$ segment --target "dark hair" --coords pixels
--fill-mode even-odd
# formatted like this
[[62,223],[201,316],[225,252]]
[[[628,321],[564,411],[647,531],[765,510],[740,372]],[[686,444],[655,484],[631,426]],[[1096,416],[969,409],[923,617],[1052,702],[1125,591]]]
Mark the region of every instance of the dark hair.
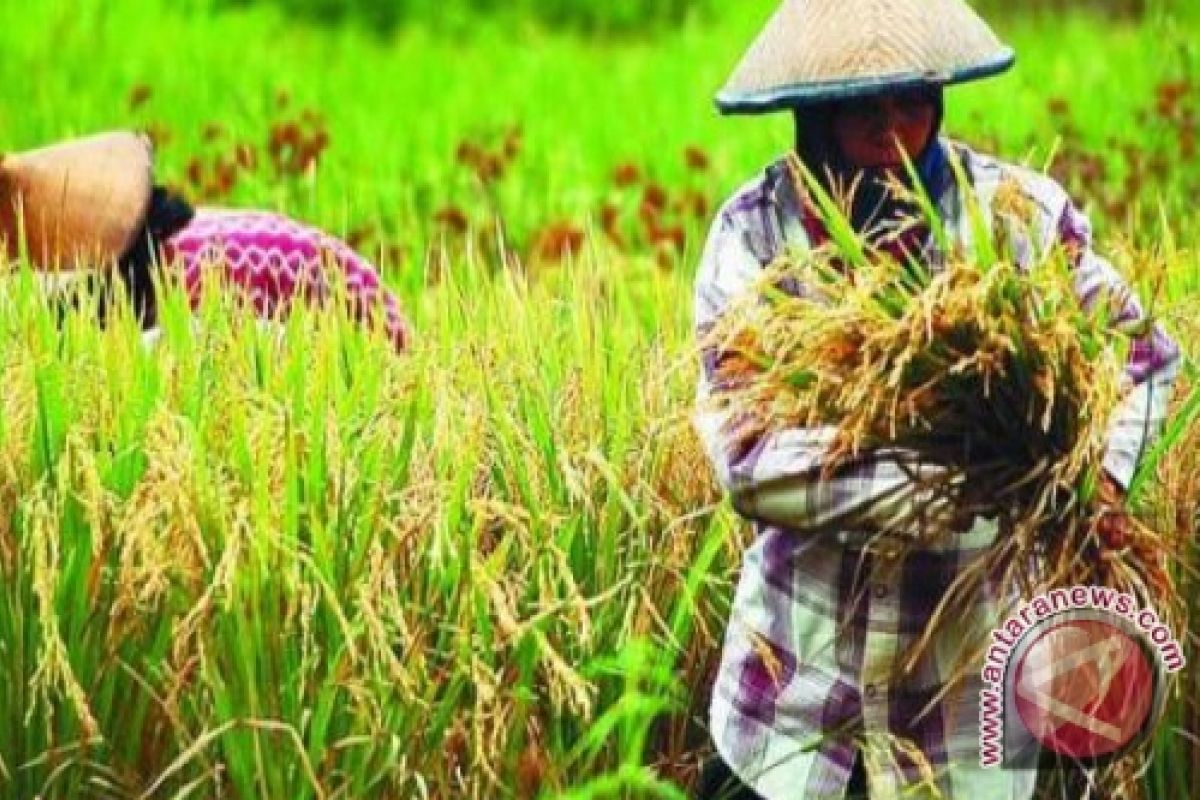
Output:
[[[841,149],[833,132],[833,122],[838,111],[856,100],[848,99],[800,106],[793,109],[795,128],[794,146],[798,156],[813,173],[818,182],[826,192],[833,192],[835,183],[848,187],[856,173],[863,172],[863,178],[852,201],[850,220],[855,230],[861,232],[890,211],[887,194],[873,169],[861,169],[852,166]],[[922,168],[933,162],[944,113],[943,93],[940,87],[929,86],[921,93],[934,105],[935,115],[929,138],[914,159],[914,164],[925,180],[927,169]]]
[[[118,260],[116,272],[143,330],[155,327],[157,323],[157,311],[152,274],[152,269],[158,258],[159,245],[183,228],[195,217],[194,209],[181,195],[165,187],[157,186],[153,190],[150,204],[145,221],[127,252]],[[99,313],[101,326],[106,323],[112,280],[106,277],[103,283],[101,303]]]

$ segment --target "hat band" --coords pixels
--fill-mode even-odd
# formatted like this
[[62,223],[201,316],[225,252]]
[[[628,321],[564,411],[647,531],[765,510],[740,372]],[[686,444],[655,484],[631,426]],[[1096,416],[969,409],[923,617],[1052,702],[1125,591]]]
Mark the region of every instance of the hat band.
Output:
[[749,114],[773,112],[804,105],[902,90],[921,86],[957,84],[998,74],[1010,68],[1015,61],[1015,52],[1006,47],[1001,55],[992,60],[947,74],[928,72],[899,73],[891,75],[794,84],[766,91],[744,93],[738,92],[721,92],[716,99],[717,108],[724,114]]

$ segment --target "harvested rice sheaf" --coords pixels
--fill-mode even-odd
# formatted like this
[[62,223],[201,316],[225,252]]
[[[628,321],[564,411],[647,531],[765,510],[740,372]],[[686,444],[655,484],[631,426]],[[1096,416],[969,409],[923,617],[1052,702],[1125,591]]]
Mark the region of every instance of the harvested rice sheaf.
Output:
[[[965,606],[989,575],[1026,599],[1049,589],[1078,584],[1103,585],[1124,591],[1176,622],[1179,600],[1168,565],[1184,545],[1184,528],[1148,524],[1162,517],[1133,509],[1133,533],[1119,550],[1100,540],[1097,523],[1108,508],[1098,488],[1110,422],[1131,386],[1123,369],[1131,346],[1150,324],[1117,325],[1118,296],[1083,306],[1073,287],[1071,254],[1058,247],[1018,262],[1013,245],[1032,211],[1016,183],[1003,185],[993,205],[997,222],[990,230],[979,208],[969,208],[977,245],[969,249],[948,240],[931,268],[916,258],[889,256],[886,232],[854,236],[837,199],[826,195],[799,163],[793,163],[797,185],[807,185],[832,239],[830,244],[784,255],[766,267],[751,291],[735,301],[703,345],[720,353],[714,396],[733,444],[745,446],[760,437],[791,427],[835,426],[838,434],[826,461],[829,471],[872,448],[901,446],[944,468],[912,482],[909,511],[877,535],[891,547],[918,549],[945,544],[973,514],[998,521],[998,533],[986,557],[964,573],[940,604],[917,648],[924,649],[943,617]],[[941,226],[927,200],[908,192],[906,199],[926,215],[900,224]]]

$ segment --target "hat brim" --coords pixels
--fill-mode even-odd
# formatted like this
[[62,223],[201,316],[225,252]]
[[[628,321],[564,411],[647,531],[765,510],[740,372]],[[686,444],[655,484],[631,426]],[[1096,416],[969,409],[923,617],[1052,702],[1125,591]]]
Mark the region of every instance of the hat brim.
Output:
[[714,102],[721,114],[760,114],[781,111],[818,103],[869,96],[925,86],[941,86],[957,84],[997,75],[1012,67],[1016,60],[1015,51],[1006,47],[998,58],[945,75],[929,73],[913,73],[823,82],[812,82],[783,87],[769,91],[749,93],[720,92]]
[[123,256],[133,242],[149,211],[153,187],[153,146],[146,136],[132,132],[118,131],[80,138],[25,152],[0,155],[0,253],[14,261],[26,255],[36,269],[47,272],[102,269]]

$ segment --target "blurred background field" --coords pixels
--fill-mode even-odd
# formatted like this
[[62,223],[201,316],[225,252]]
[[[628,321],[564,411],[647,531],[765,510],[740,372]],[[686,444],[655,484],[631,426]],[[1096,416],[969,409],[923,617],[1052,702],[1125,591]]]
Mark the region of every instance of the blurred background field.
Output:
[[[652,25],[642,35],[596,36],[547,26],[540,17],[482,16],[450,33],[431,23],[374,33],[358,14],[341,26],[321,25],[318,16],[293,16],[269,0],[227,11],[210,11],[207,2],[168,3],[116,0],[109,3],[48,3],[3,9],[5,103],[0,116],[8,148],[26,147],[57,136],[115,125],[143,126],[158,140],[163,177],[208,202],[278,205],[352,236],[365,249],[382,250],[405,290],[420,285],[431,245],[476,237],[495,250],[494,221],[500,219],[507,244],[523,254],[572,248],[588,228],[607,230],[638,250],[649,244],[689,264],[714,203],[788,144],[791,123],[785,115],[756,120],[719,118],[710,99],[772,6],[761,0],[721,12],[702,3],[680,23]],[[1106,234],[1124,233],[1135,203],[1152,213],[1156,197],[1164,198],[1184,237],[1193,235],[1196,186],[1196,97],[1176,87],[1196,70],[1195,10],[1184,2],[1142,17],[1086,11],[1063,15],[1002,13],[996,24],[1019,51],[1019,68],[999,79],[950,91],[948,130],[987,149],[1042,164],[1058,142],[1059,171],[1096,212]],[[638,216],[646,196],[661,212],[650,222]],[[438,3],[451,10],[470,3]]]
[[[789,118],[720,119],[711,98],[774,4],[631,0],[615,3],[337,0],[81,0],[0,6],[0,150],[16,150],[109,127],[141,127],[157,141],[161,177],[202,203],[275,207],[339,233],[376,260],[413,319],[419,343],[410,358],[394,359],[377,343],[300,314],[278,345],[211,309],[198,339],[179,321],[161,352],[139,357],[128,327],[99,335],[80,325],[64,341],[22,297],[6,298],[0,364],[0,797],[386,797],[679,796],[704,752],[707,695],[747,529],[722,502],[689,427],[691,278],[716,205],[790,143]],[[1018,54],[1017,69],[995,80],[948,90],[948,133],[1006,158],[1049,167],[1092,214],[1101,243],[1128,273],[1150,258],[1173,262],[1175,300],[1196,293],[1200,236],[1200,12],[1195,2],[988,2],[980,5]],[[1194,673],[1188,671],[1146,782],[1149,797],[1191,797],[1200,771]],[[1195,358],[1194,319],[1169,319]]]

